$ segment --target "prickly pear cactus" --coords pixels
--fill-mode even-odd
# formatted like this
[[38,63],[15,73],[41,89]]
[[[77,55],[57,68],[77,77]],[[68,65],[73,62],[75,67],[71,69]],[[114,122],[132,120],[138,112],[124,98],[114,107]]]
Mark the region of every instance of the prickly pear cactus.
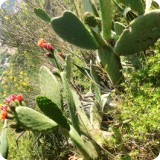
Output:
[[[75,129],[71,126],[71,131],[70,129],[69,135],[73,143],[78,148],[82,154],[85,160],[98,160],[99,155],[97,154],[99,154],[93,145],[89,140],[88,142],[89,144],[85,143],[82,138],[81,136],[80,138],[80,136]],[[89,146],[90,145],[90,148]]]
[[8,143],[7,128],[7,119],[5,119],[3,127],[1,132],[0,141],[0,153],[3,157],[7,159],[8,155]]
[[129,7],[133,10],[135,11],[140,15],[142,15],[144,12],[145,11],[144,6],[144,2],[141,0],[118,0],[116,1],[120,2]]
[[52,130],[58,127],[58,124],[49,118],[38,112],[30,108],[22,106],[20,106],[16,108],[16,118],[17,120],[25,129],[39,132],[43,132],[47,131]]
[[148,13],[141,16],[140,16],[130,23],[129,25],[123,32],[116,44],[115,47],[114,51],[119,55],[127,55],[134,54],[147,49],[149,47],[155,43],[160,36],[160,10],[154,10],[150,12],[148,12]]
[[124,77],[123,76],[122,71],[121,73],[122,67],[120,61],[120,59],[114,52],[111,48],[107,47],[106,48],[102,48],[98,50],[98,55],[101,61],[102,66],[104,67],[106,72],[107,72],[109,78],[112,83],[113,86],[115,87],[119,85],[123,80]]
[[90,12],[85,12],[83,16],[84,18],[84,23],[91,27],[96,27],[97,26],[99,22],[98,18],[97,18]]
[[116,33],[118,36],[121,35],[125,28],[125,27],[122,23],[118,22],[115,22],[114,25],[114,29]]
[[71,57],[69,54],[66,59],[65,69],[66,73],[66,76],[68,80],[69,82],[71,78],[72,65],[72,62]]
[[70,43],[82,48],[94,50],[98,48],[99,47],[96,41],[89,31],[88,30],[76,15],[69,11],[65,11],[63,15],[60,17],[53,18],[51,21],[51,25],[54,31],[63,39]]
[[64,88],[64,92],[67,104],[69,110],[70,116],[72,123],[73,127],[75,128],[78,133],[80,133],[80,128],[78,120],[78,117],[76,113],[76,109],[75,104],[72,93],[71,92],[70,85],[66,76],[66,72],[62,72],[61,75],[62,83]]
[[50,22],[51,20],[51,19],[47,13],[43,10],[39,8],[38,9],[36,8],[35,7],[34,12],[39,18],[40,18],[46,22]]
[[44,96],[45,96],[52,100],[55,104],[57,104],[58,107],[61,108],[61,89],[58,82],[56,78],[47,67],[43,66],[42,66],[40,70],[40,79],[41,95]]
[[49,99],[45,97],[39,96],[36,98],[36,101],[38,105],[38,106],[44,114],[48,117],[53,120],[62,127],[68,130],[70,130],[69,124],[68,124],[66,116],[65,118],[62,112],[56,104],[54,103]]

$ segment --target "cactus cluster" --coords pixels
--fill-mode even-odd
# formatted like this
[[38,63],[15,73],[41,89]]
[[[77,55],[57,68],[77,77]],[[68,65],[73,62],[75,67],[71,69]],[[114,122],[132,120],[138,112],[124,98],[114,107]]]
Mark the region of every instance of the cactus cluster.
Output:
[[[54,95],[52,92],[52,99],[48,98],[48,87],[46,92],[42,91],[43,96],[36,97],[37,106],[38,106],[42,113],[38,112],[33,109],[24,106],[20,106],[16,107],[15,112],[15,117],[19,125],[23,127],[24,129],[29,130],[40,132],[54,131],[54,129],[58,127],[61,128],[63,134],[71,139],[74,145],[78,148],[82,155],[86,160],[94,159],[98,159],[99,156],[104,157],[100,151],[100,146],[104,145],[106,140],[111,134],[108,132],[102,131],[100,127],[96,122],[97,116],[101,117],[100,118],[99,125],[102,119],[98,110],[100,106],[99,105],[95,106],[98,107],[97,109],[93,106],[91,110],[91,121],[87,116],[82,108],[81,109],[82,105],[78,95],[75,90],[71,87],[67,78],[67,73],[64,69],[64,71],[60,73],[63,89],[64,87],[64,97],[66,100],[68,108],[70,115],[70,120],[63,115],[62,107],[63,105],[59,106],[56,104],[60,104],[62,97],[58,99],[59,103],[54,97],[55,93],[57,93],[57,90],[54,90]],[[43,77],[45,79],[52,79],[54,75],[49,71],[46,67],[42,67],[40,71],[40,77],[45,74],[47,76]],[[55,88],[61,89],[58,83],[53,84]],[[46,85],[47,84],[41,83],[41,85]],[[42,87],[44,90],[44,86],[41,86]],[[43,73],[41,70],[43,69]],[[56,77],[53,78],[57,79]]]
[[[124,81],[124,77],[122,73],[121,55],[125,56],[135,54],[145,50],[157,41],[160,36],[160,11],[159,9],[144,13],[144,3],[140,0],[135,1],[131,0],[107,0],[109,1],[99,0],[100,9],[98,10],[93,0],[84,0],[84,10],[88,12],[92,12],[84,21],[82,20],[70,11],[65,11],[62,16],[51,18],[41,9],[35,9],[34,11],[37,16],[51,25],[56,34],[64,40],[78,47],[89,50],[96,50],[98,59],[100,59],[99,64],[107,74],[111,83],[114,88],[119,88],[120,84]],[[65,61],[66,63],[62,70],[59,67],[58,78],[46,67],[41,67],[40,72],[41,95],[36,98],[37,105],[42,113],[36,111],[30,108],[22,106],[15,107],[15,117],[19,125],[25,129],[40,132],[45,132],[51,130],[53,130],[58,127],[62,130],[62,134],[70,138],[75,146],[78,148],[85,160],[89,160],[108,159],[105,157],[113,158],[112,154],[105,150],[103,146],[107,146],[107,138],[113,134],[101,129],[101,125],[104,107],[108,100],[107,98],[101,95],[101,90],[98,75],[95,68],[91,65],[90,72],[90,76],[95,96],[94,101],[90,109],[89,116],[86,115],[79,97],[75,90],[70,86],[71,70],[71,58],[68,56]],[[114,3],[122,13],[124,8],[120,6],[118,2],[123,3],[123,6],[132,8],[124,14],[130,19],[125,20],[130,23],[126,26],[118,22],[114,22],[112,17],[112,7]],[[66,117],[63,112],[63,106],[65,101],[67,104],[70,118]],[[115,40],[115,45],[111,44],[111,40]],[[62,96],[62,89],[64,92],[64,96]]]
[[[96,6],[94,2],[89,0],[84,0],[84,10],[88,12],[84,13],[84,22],[73,13],[69,11],[65,11],[61,17],[52,18],[50,22],[53,29],[62,39],[81,48],[84,48],[90,50],[97,50],[97,54],[101,62],[103,67],[107,74],[109,79],[114,87],[117,88],[124,80],[122,72],[121,73],[122,68],[121,59],[120,55],[126,56],[135,54],[145,50],[155,43],[160,36],[160,23],[159,18],[160,14],[160,10],[158,9],[145,13],[145,7],[144,3],[140,0],[135,1],[129,0],[111,0],[107,1],[99,0],[100,10],[97,10]],[[113,22],[112,7],[114,3],[125,17],[127,22],[130,23],[126,26],[118,22]],[[116,44],[113,46],[110,42],[114,37],[118,37]],[[41,12],[36,15],[43,19],[48,16],[42,16],[44,11]],[[116,35],[112,36],[114,31]],[[96,30],[97,26],[100,29]],[[98,18],[98,24],[96,21]],[[115,25],[112,27],[113,23]],[[123,6],[119,6],[123,4]],[[87,26],[84,25],[87,24]]]

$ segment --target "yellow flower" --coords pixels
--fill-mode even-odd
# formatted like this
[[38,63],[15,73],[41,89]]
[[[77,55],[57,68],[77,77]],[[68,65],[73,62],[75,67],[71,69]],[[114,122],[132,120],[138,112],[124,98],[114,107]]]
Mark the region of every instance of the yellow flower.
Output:
[[13,85],[16,87],[18,87],[18,84]]
[[6,94],[3,94],[4,97],[6,97]]
[[11,69],[9,73],[11,75],[13,72]]
[[9,20],[9,17],[5,16],[4,17],[5,20]]
[[9,80],[13,80],[13,76],[8,77],[11,79]]
[[25,82],[22,83],[23,86],[27,86],[27,83]]
[[16,82],[17,78],[15,76],[14,78],[14,82]]
[[4,71],[3,74],[6,74],[7,72],[8,71]]
[[22,87],[18,87],[17,89],[18,91],[22,91]]

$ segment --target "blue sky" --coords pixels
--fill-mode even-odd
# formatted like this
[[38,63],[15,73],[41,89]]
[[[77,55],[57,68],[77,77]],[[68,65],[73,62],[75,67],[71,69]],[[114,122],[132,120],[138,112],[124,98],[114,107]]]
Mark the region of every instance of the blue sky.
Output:
[[0,7],[2,3],[6,1],[7,0],[0,0]]

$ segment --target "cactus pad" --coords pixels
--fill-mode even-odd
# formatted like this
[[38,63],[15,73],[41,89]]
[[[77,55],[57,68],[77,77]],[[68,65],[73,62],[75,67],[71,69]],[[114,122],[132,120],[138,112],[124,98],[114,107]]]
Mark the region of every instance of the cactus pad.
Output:
[[[93,145],[93,148],[92,145],[90,147],[87,143],[86,144],[82,138],[75,129],[71,126],[69,127],[71,128],[69,134],[70,138],[75,145],[79,150],[83,156],[85,160],[94,160],[98,159],[98,154]],[[88,142],[90,142],[89,140]]]
[[36,15],[37,16],[46,22],[50,22],[51,19],[47,13],[43,10],[39,8],[38,9],[36,8],[35,7],[34,12]]
[[72,65],[72,62],[71,57],[69,54],[66,58],[66,62],[65,66],[66,76],[68,80],[69,82],[71,78]]
[[43,66],[42,66],[40,70],[40,78],[41,94],[43,96],[45,96],[52,100],[55,104],[56,103],[59,108],[61,108],[61,89],[58,82],[56,78],[50,71],[47,67]]
[[18,121],[24,128],[30,130],[35,131],[42,132],[54,129],[55,128],[59,125],[58,124],[49,118],[36,111],[32,109],[27,107],[20,106],[16,108],[16,117]]
[[80,133],[78,118],[76,111],[75,103],[73,97],[72,92],[71,94],[71,89],[69,88],[71,88],[68,80],[66,76],[66,72],[62,71],[64,72],[61,72],[61,77],[64,89],[64,92],[67,104],[69,110],[70,116],[73,126],[79,134],[79,131]]
[[98,46],[94,38],[91,34],[87,29],[76,15],[71,12],[67,11],[61,16],[63,17],[57,17],[52,19],[51,22],[52,27],[55,32],[63,39],[70,43],[82,48],[89,49],[93,50],[98,48]]
[[143,4],[142,0],[117,0],[120,2],[129,7],[133,10],[137,12],[138,12],[139,16],[140,15],[144,13],[144,2]]
[[0,143],[0,153],[3,157],[7,159],[8,153],[8,145],[7,130],[7,120],[5,119],[3,127],[1,132]]
[[121,35],[123,31],[125,28],[125,27],[122,23],[118,22],[115,22],[114,25],[114,29],[117,35]]
[[149,47],[155,43],[160,36],[160,10],[156,10],[149,12],[142,16],[140,16],[130,23],[130,24],[123,32],[121,36],[117,42],[115,46],[115,52],[120,55],[127,55],[137,53],[141,51],[145,50]]
[[36,103],[37,101],[38,106],[44,114],[48,117],[53,120],[62,127],[68,130],[70,130],[69,124],[68,123],[66,117],[65,118],[62,112],[57,106],[55,103],[54,103],[49,99],[48,98],[39,96],[39,97],[36,98]]
[[120,64],[120,59],[113,51],[110,47],[106,47],[98,50],[98,55],[100,59],[102,65],[107,73],[109,78],[113,85],[115,87],[120,84],[123,80],[123,76],[121,71],[122,69],[121,62]]

